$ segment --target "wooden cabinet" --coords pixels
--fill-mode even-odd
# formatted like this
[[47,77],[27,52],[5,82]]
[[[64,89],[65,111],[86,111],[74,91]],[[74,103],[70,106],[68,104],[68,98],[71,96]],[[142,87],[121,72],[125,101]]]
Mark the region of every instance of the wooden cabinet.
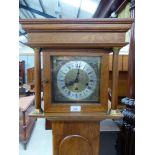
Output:
[[34,67],[30,68],[28,68],[27,71],[27,82],[29,86],[30,84],[30,89],[33,90],[34,90]]
[[27,83],[34,83],[34,67],[30,68],[28,68],[27,71]]
[[122,64],[122,71],[128,71],[128,55],[123,55]]
[[[118,59],[119,62],[118,67],[119,71],[128,71],[128,55],[119,55],[119,61]],[[112,57],[114,56],[110,55],[109,58],[109,71],[112,71]]]
[[35,122],[36,118],[32,118],[28,116],[30,112],[32,112],[34,109],[34,98],[35,100],[34,94],[33,96],[21,97],[19,100],[19,137],[20,143],[21,141],[24,145],[24,149],[26,149],[26,146],[29,139],[31,135]]
[[[27,71],[27,80],[28,86],[29,84],[32,91],[34,89],[35,81],[35,76],[34,75],[35,69],[33,66],[32,68],[28,68]],[[41,75],[43,80],[43,70],[41,70]]]
[[[127,92],[128,80],[128,55],[119,55],[119,73],[118,88],[118,97],[121,98],[127,96]],[[112,86],[112,55],[110,55],[109,58],[109,88],[113,87]]]
[[25,61],[19,61],[19,78],[21,82],[21,83],[25,83]]

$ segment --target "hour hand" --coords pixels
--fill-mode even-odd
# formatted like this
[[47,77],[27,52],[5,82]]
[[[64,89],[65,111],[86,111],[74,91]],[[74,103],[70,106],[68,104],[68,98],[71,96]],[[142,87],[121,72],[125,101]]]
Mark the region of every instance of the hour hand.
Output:
[[70,86],[74,85],[75,81],[74,79],[74,81],[70,81],[67,83],[64,84],[68,87],[69,86]]

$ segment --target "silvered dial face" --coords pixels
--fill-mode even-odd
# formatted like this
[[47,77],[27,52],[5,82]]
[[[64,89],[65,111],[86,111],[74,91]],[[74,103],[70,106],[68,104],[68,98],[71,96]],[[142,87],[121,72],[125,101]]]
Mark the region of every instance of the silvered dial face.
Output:
[[94,91],[96,87],[97,82],[96,84],[97,79],[96,74],[94,70],[89,64],[84,61],[70,61],[68,62],[62,66],[58,72],[57,79],[57,85],[60,91],[63,95],[64,96],[72,100],[82,100],[90,96]]
[[83,103],[99,103],[99,95],[100,75],[100,57],[82,56],[53,56],[51,60],[52,62],[52,91],[52,98],[53,102],[58,103],[76,103],[74,102]]

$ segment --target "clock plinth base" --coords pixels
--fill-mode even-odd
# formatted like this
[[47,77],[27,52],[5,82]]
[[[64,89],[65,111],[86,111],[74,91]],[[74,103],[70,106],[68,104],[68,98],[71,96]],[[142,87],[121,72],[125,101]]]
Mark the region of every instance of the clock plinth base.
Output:
[[65,122],[61,121],[63,122],[50,122],[52,123],[53,143],[53,155],[95,155],[99,155],[99,143],[100,127],[100,123],[99,121],[87,122],[86,121],[80,122]]

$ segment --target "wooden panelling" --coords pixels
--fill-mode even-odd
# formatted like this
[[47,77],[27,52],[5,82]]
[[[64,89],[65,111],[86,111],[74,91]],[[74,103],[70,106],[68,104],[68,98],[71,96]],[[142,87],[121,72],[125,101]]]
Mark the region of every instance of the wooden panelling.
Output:
[[34,67],[30,68],[28,68],[27,71],[27,83],[34,83]]
[[[127,96],[127,79],[125,80],[119,80],[118,85],[118,96],[121,97]],[[109,80],[109,87],[110,89],[112,85],[112,81],[110,80]]]
[[[32,68],[28,68],[27,71],[27,84],[30,85],[30,88],[32,92],[34,90],[35,80],[34,72],[35,68],[33,66]],[[43,68],[41,71],[41,80],[43,83]],[[42,90],[42,85],[41,88]]]
[[[119,55],[119,74],[118,89],[118,96],[121,97],[127,96],[127,88],[128,72],[128,55]],[[110,70],[109,74],[110,72],[109,77],[109,88],[112,88],[112,74],[111,76],[112,72],[111,73],[112,69],[112,55],[110,55],[109,58],[109,72]]]
[[35,43],[40,44],[69,44],[67,43],[74,44],[94,44],[99,43],[97,44],[104,42],[105,44],[109,44],[114,42],[119,43],[123,43],[125,37],[124,33],[104,33],[98,32],[90,33],[84,32],[78,33],[74,32],[70,33],[62,32],[54,32],[50,33],[30,33],[29,36],[29,43],[31,44]]
[[123,64],[122,66],[123,62],[123,57],[124,56],[120,55],[118,57],[118,71],[122,71],[123,67],[122,68]]
[[97,122],[77,122],[73,121],[75,122],[52,122],[53,138],[53,154],[56,155],[98,155],[99,153],[99,139],[100,129],[100,125],[99,121]]
[[93,155],[93,149],[89,143],[89,141],[85,138],[79,135],[72,135],[65,137],[61,142],[59,149],[59,155],[74,155],[78,154],[83,155]]
[[126,71],[128,71],[128,55],[124,55],[122,56],[123,60],[122,65],[123,69],[121,70]]
[[[119,58],[118,63],[118,70],[121,71],[122,71],[123,67],[123,55],[119,55],[119,56],[118,60]],[[109,58],[109,71],[112,71],[112,65],[113,55],[110,55]]]

